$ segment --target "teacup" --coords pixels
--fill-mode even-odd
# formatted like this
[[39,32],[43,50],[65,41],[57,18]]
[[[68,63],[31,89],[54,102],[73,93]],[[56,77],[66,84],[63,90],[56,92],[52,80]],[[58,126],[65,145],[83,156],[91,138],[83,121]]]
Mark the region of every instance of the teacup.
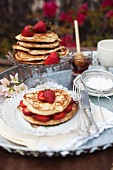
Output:
[[106,40],[102,40],[98,42],[97,47],[97,56],[99,61],[102,66],[107,67],[113,67],[113,39],[104,39]]

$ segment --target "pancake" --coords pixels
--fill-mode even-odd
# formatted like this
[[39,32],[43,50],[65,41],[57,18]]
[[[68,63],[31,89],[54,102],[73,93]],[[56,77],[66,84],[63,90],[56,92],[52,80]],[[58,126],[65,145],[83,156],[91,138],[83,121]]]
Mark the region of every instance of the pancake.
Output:
[[[40,59],[36,60],[34,58],[34,60],[31,58],[31,61],[29,57],[28,61],[24,61],[27,59],[23,60],[25,59],[21,60],[20,55],[19,56],[17,51],[14,55],[14,58],[15,62],[22,64],[29,65],[37,65],[44,64],[44,60],[40,60],[42,59],[38,60]],[[23,56],[27,56],[25,55],[27,54],[23,55]],[[31,57],[31,55],[29,56]]]
[[[29,62],[33,62],[32,63],[36,61],[39,62],[41,61],[39,60],[46,60],[46,59],[48,56],[48,54],[42,55],[33,55],[26,53],[28,52],[19,51],[21,50],[17,51],[14,53],[14,59],[18,62],[22,62],[20,63],[26,62],[28,64],[32,64]],[[61,57],[62,58],[67,55],[69,50],[65,48],[63,48],[61,52],[61,50],[59,51],[58,52]],[[42,62],[43,64],[43,61]]]
[[63,123],[69,120],[74,116],[78,109],[78,107],[76,103],[74,103],[72,107],[72,110],[70,112],[66,113],[65,117],[59,120],[54,120],[52,119],[46,122],[42,122],[37,120],[37,119],[32,116],[25,116],[23,113],[22,116],[23,116],[25,120],[34,125],[41,125],[45,126],[56,125]]
[[71,96],[67,93],[69,92],[59,89],[52,89],[55,93],[55,99],[54,103],[43,102],[39,100],[38,99],[38,95],[39,91],[28,93],[23,96],[23,102],[26,107],[27,105],[28,110],[33,113],[35,114],[42,115],[46,116],[56,114],[54,113],[62,112],[67,106],[71,101]]
[[28,48],[40,48],[38,49],[42,48],[40,49],[45,48],[43,49],[48,48],[53,48],[58,47],[60,43],[60,39],[57,40],[57,41],[50,43],[36,43],[30,42],[32,43],[28,42],[25,42],[19,41],[16,43],[23,47]]
[[20,34],[15,37],[16,39],[20,41],[31,42],[50,42],[48,43],[55,42],[57,39],[58,41],[58,35],[51,31],[47,31],[46,33],[36,33],[31,37],[27,37],[23,36]]
[[57,47],[53,49],[45,49],[47,50],[43,49],[34,49],[36,50],[26,48],[21,46],[17,44],[13,45],[12,47],[14,50],[18,50],[26,52],[28,52],[28,54],[35,55],[42,55],[49,54],[56,51],[56,52],[63,49],[65,47],[61,46]]

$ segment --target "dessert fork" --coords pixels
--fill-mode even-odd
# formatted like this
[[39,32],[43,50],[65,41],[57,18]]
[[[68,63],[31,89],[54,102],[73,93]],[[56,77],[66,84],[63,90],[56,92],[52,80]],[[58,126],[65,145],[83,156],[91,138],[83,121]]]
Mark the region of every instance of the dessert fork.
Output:
[[80,84],[80,77],[79,76],[74,80],[75,82],[73,84],[73,99],[77,102],[79,103],[79,112],[80,110],[79,114],[78,129],[80,133],[81,134],[85,134],[83,135],[87,134],[90,134],[89,129],[90,125],[88,120],[87,122],[87,118],[82,107],[81,98],[81,93],[80,95],[81,92],[79,82]]

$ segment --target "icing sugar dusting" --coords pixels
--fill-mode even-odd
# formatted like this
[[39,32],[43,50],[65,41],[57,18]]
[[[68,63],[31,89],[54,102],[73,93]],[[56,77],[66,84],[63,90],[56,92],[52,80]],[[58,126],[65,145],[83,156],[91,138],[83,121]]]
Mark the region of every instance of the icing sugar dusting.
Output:
[[112,79],[109,79],[98,76],[99,77],[90,77],[86,83],[87,86],[94,89],[103,90],[107,90],[113,87],[113,83]]

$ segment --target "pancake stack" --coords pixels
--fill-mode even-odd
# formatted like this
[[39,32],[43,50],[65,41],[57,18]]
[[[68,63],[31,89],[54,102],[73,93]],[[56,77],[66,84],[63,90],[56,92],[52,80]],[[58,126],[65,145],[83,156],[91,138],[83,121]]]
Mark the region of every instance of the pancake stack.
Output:
[[25,120],[34,125],[38,125],[47,126],[57,125],[67,121],[71,119],[75,114],[77,112],[78,108],[77,104],[73,101],[71,97],[68,93],[67,91],[59,89],[44,89],[46,90],[41,90],[34,92],[30,92],[26,94],[23,96],[23,100],[20,101],[19,107]]
[[60,45],[61,40],[59,38],[57,34],[52,31],[48,30],[46,32],[38,33],[36,33],[34,32],[33,36],[23,36],[22,33],[16,36],[17,43],[16,44],[12,46],[14,52],[14,56],[15,60],[19,62],[19,63],[30,64],[43,64],[44,62],[44,60],[46,60],[49,54],[53,52],[57,52],[61,58],[67,55],[69,51],[65,47]]

